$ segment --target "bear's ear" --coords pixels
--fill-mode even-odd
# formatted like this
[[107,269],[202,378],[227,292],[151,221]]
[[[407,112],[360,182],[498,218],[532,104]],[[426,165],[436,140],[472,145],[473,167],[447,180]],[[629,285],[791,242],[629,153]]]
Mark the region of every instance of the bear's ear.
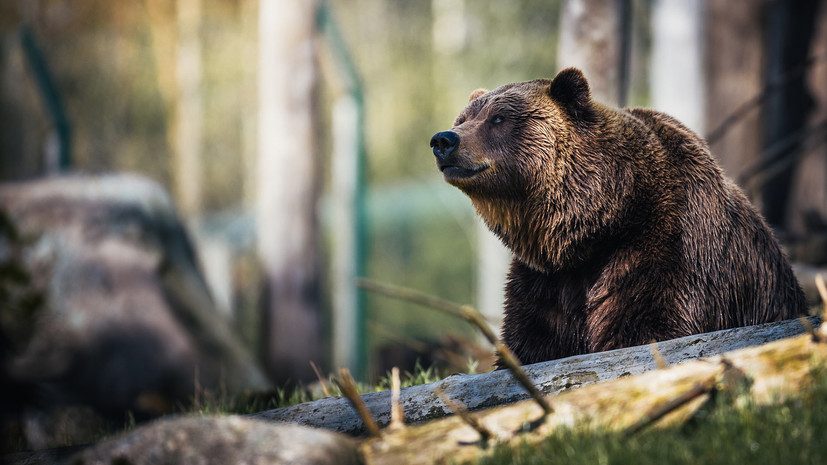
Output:
[[582,118],[588,118],[591,112],[591,99],[589,85],[583,73],[578,68],[566,68],[558,73],[549,86],[548,93],[550,97],[559,103],[568,111],[571,116]]
[[469,102],[472,101],[478,97],[488,92],[486,89],[485,89],[479,88],[481,89],[477,89],[470,94],[469,98]]

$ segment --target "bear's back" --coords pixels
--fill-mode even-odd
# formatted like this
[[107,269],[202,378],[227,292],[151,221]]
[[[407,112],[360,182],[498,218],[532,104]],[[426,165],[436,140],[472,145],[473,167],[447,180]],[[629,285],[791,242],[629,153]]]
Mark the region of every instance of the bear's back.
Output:
[[[514,258],[507,290],[506,317],[503,334],[507,345],[526,363],[643,344],[657,340],[793,318],[806,313],[805,298],[786,257],[766,223],[738,187],[724,176],[701,137],[668,115],[650,110],[619,110],[621,124],[614,129],[623,130],[632,125],[634,137],[654,139],[647,146],[652,152],[639,154],[636,164],[637,189],[646,194],[636,196],[654,204],[643,213],[631,216],[636,223],[623,226],[633,233],[602,248],[605,254],[573,268],[547,274],[535,271]],[[636,119],[624,123],[624,114]]]
[[712,156],[705,141],[697,134],[669,115],[649,109],[634,109],[627,111],[650,129],[665,152],[664,163],[673,165],[665,169],[672,173],[680,190],[676,214],[680,221],[681,243],[679,260],[687,269],[686,290],[691,296],[688,318],[697,318],[705,323],[700,330],[710,331],[792,318],[806,313],[806,302],[802,291],[783,252],[769,227],[738,186],[725,176]]

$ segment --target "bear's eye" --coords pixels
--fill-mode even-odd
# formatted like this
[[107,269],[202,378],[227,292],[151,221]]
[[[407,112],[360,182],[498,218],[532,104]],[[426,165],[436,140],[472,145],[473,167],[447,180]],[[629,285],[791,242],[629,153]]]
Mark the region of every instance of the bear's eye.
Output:
[[505,118],[502,116],[497,114],[497,115],[492,116],[490,119],[491,124],[495,125],[499,125],[505,121]]

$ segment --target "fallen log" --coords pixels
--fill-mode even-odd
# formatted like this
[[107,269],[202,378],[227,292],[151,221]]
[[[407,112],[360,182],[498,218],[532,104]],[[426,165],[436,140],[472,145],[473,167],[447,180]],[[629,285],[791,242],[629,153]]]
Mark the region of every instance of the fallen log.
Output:
[[[404,409],[406,423],[412,424],[443,417],[453,413],[434,390],[440,388],[448,398],[456,400],[472,411],[512,403],[526,399],[528,395],[507,370],[475,375],[453,375],[438,382],[402,389],[399,400]],[[525,366],[525,372],[542,393],[548,396],[562,392],[571,388],[654,370],[659,368],[651,346],[639,346],[600,353],[582,355]],[[809,330],[800,319],[778,322],[701,334],[657,343],[657,351],[665,363],[670,365],[698,359],[801,334]],[[332,397],[302,404],[252,414],[257,419],[288,422],[329,429],[352,434],[364,433],[363,423],[346,398]],[[381,428],[391,423],[391,395],[389,391],[361,395],[364,403]],[[811,326],[819,326],[820,317],[810,317],[806,320]]]
[[[627,377],[564,392],[552,398],[554,413],[547,414],[533,401],[523,401],[474,413],[474,427],[458,417],[445,418],[395,431],[388,431],[378,438],[365,439],[358,447],[366,465],[463,463],[490,453],[492,444],[533,444],[542,440],[561,426],[574,427],[579,431],[616,431],[629,435],[655,424],[673,424],[688,419],[709,400],[713,392],[724,393],[734,399],[746,396],[757,405],[777,403],[796,395],[812,381],[812,375],[827,362],[827,334],[808,334],[737,350],[702,360],[691,361],[631,377]],[[480,430],[486,431],[487,438],[481,438]]]

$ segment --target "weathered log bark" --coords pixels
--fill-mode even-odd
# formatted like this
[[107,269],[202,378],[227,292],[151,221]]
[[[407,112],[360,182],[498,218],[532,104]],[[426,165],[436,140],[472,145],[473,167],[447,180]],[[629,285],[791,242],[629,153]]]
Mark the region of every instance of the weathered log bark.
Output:
[[[406,423],[417,423],[446,416],[452,413],[434,391],[438,386],[451,398],[462,403],[471,411],[525,400],[528,396],[507,370],[476,375],[453,375],[439,382],[407,388],[401,391],[400,402],[404,407]],[[529,377],[545,395],[556,394],[574,387],[646,372],[658,368],[650,345],[577,356],[523,367]],[[658,343],[658,351],[666,363],[671,365],[727,352],[801,334],[807,329],[798,319],[766,324],[702,334]],[[354,434],[363,433],[363,423],[345,398],[327,398],[312,402],[258,413],[252,416],[260,419],[291,422]],[[364,402],[379,425],[385,427],[390,421],[391,400],[389,391],[362,395]],[[815,327],[820,321],[817,317],[810,317],[808,321]]]
[[[473,428],[458,417],[445,418],[420,425],[387,432],[378,439],[369,439],[362,442],[360,448],[364,462],[369,465],[462,463],[485,455],[492,447],[481,447],[479,426],[490,432],[498,443],[519,444],[538,442],[561,426],[577,426],[579,430],[597,429],[631,434],[656,422],[671,424],[689,419],[708,399],[712,390],[741,394],[748,392],[753,401],[759,405],[778,402],[795,395],[811,380],[814,366],[823,366],[827,356],[827,344],[822,333],[818,343],[809,334],[737,350],[703,360],[697,360],[635,376],[618,379],[565,392],[551,399],[555,412],[544,416],[541,408],[531,400],[475,413],[477,428]],[[787,322],[771,325],[777,328],[787,326]]]

